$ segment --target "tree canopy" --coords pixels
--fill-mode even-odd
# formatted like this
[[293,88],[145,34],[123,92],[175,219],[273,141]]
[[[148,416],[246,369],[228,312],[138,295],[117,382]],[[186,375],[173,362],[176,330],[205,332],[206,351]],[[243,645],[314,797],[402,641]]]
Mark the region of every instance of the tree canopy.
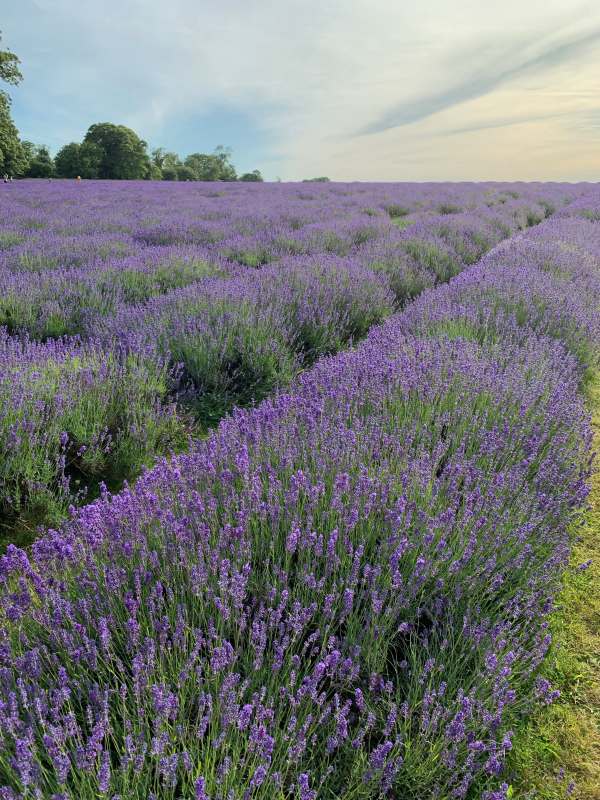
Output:
[[21,175],[26,171],[28,164],[27,154],[20,141],[18,131],[12,119],[10,112],[10,103],[8,95],[4,92],[0,91],[0,172],[15,175]]
[[103,152],[97,144],[85,141],[81,144],[74,142],[65,145],[57,154],[54,161],[57,176],[64,178],[98,178]]
[[55,168],[53,160],[50,155],[48,148],[44,145],[35,145],[31,142],[23,140],[22,145],[25,151],[28,163],[27,169],[25,173],[26,177],[37,178],[48,178],[54,175]]
[[[178,154],[159,147],[148,154],[146,142],[132,129],[123,125],[104,122],[91,124],[82,142],[72,142],[63,146],[56,155],[53,161],[46,146],[20,141],[19,134],[10,114],[10,96],[0,88],[0,172],[36,178],[47,178],[55,174],[62,178],[140,179],[186,181],[237,181],[236,170],[231,160],[231,149],[220,145],[210,154],[198,152],[192,153],[182,161]],[[17,86],[23,78],[18,57],[9,50],[0,49],[0,81]],[[243,175],[239,180],[250,181],[263,181],[259,169]]]
[[[20,141],[19,133],[11,117],[9,95],[0,88],[0,172],[31,177],[47,178],[53,175],[64,178],[140,179],[183,181],[237,181],[236,170],[231,160],[232,150],[219,144],[212,153],[193,152],[182,161],[179,155],[159,147],[148,154],[147,144],[135,131],[123,125],[104,122],[91,124],[82,143],[72,142],[63,146],[56,155],[53,161],[46,146]],[[0,48],[0,80],[16,87],[23,79],[18,56],[9,50]],[[240,180],[259,182],[263,180],[259,169],[241,175]]]
[[125,126],[108,123],[97,123],[90,126],[84,138],[83,144],[92,144],[97,146],[101,155],[98,167],[98,177],[109,179],[143,179],[148,177],[150,169],[150,161],[147,151],[147,143],[143,140],[131,129]]
[[[126,126],[109,123],[96,123],[89,128],[82,143],[73,142],[64,146],[55,157],[56,174],[60,177],[73,178],[79,176],[85,178],[143,179],[175,181],[234,181],[238,180],[231,149],[220,145],[211,153],[193,152],[182,160],[178,154],[160,147],[154,149],[148,155],[146,142]],[[256,169],[239,176],[240,181],[263,182],[263,175]]]
[[184,166],[189,168],[192,172],[195,180],[202,181],[236,181],[236,172],[235,168],[231,162],[231,150],[220,145],[215,150],[212,154],[198,153],[193,153],[186,157],[184,161]]
[[251,172],[245,173],[240,176],[239,180],[245,182],[263,182],[263,178],[261,173],[257,168]]
[[[19,67],[20,61],[18,57],[9,50],[4,50],[0,49],[0,80],[13,85],[17,85],[22,81],[23,77]],[[0,32],[0,43],[2,38],[1,33]]]
[[[28,162],[27,155],[19,138],[19,134],[10,114],[10,99],[7,93],[0,89],[0,172],[18,175],[23,174],[27,168]],[[19,67],[20,61],[16,55],[10,51],[0,49],[0,80],[16,86],[23,79]]]

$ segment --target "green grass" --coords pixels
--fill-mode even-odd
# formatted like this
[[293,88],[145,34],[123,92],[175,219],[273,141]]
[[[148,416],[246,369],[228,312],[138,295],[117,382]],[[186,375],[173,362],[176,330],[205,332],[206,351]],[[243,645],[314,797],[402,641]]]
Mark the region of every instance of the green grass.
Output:
[[391,204],[384,207],[391,219],[396,219],[404,217],[410,214],[410,209],[404,206],[396,204]]
[[401,230],[403,230],[407,228],[411,225],[415,223],[415,220],[404,217],[397,217],[392,219],[393,224]]
[[403,243],[403,248],[419,267],[429,270],[436,278],[438,282],[447,282],[461,271],[461,266],[458,260],[448,251],[434,244],[416,239],[412,239]]
[[[511,796],[516,800],[563,800],[568,789],[577,800],[598,800],[600,796],[600,470],[597,463],[591,482],[590,506],[583,523],[574,533],[577,538],[573,551],[571,568],[565,578],[563,590],[551,626],[554,644],[545,666],[546,677],[562,692],[557,703],[540,710],[517,734],[507,772],[511,785]],[[587,389],[592,415],[595,449],[600,451],[600,372],[596,374]],[[591,559],[591,564],[584,572],[577,567]]]
[[0,251],[8,249],[24,241],[25,237],[15,232],[9,231],[0,232]]

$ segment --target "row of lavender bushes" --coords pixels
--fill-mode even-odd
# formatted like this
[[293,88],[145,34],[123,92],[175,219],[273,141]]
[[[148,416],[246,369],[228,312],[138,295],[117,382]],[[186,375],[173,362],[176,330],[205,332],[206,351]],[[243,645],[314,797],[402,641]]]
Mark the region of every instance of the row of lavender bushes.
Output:
[[485,185],[457,190],[442,186],[338,186],[335,191],[323,187],[308,195],[294,185],[262,187],[250,193],[236,188],[217,193],[191,187],[168,188],[128,185],[126,191],[98,182],[78,189],[68,182],[43,188],[31,183],[20,185],[22,206],[15,202],[3,210],[0,246],[0,322],[12,332],[25,330],[38,339],[67,335],[95,336],[97,323],[120,308],[141,302],[176,288],[200,282],[209,276],[232,277],[269,263],[277,264],[291,256],[331,255],[350,258],[388,277],[400,304],[423,287],[449,277],[475,261],[502,238],[527,225],[534,225],[583,189],[561,185],[520,187],[520,192]]
[[71,504],[93,495],[103,480],[112,488],[135,475],[158,454],[181,449],[189,436],[217,423],[232,407],[255,404],[322,356],[350,345],[424,289],[449,280],[512,232],[535,224],[583,190],[582,186],[484,186],[442,187],[335,186],[308,190],[295,186],[259,187],[259,192],[227,186],[220,191],[201,186],[171,188],[162,186],[23,182],[0,211],[0,324],[6,327],[0,346],[0,524],[8,537],[30,538],[40,520],[54,524]]
[[[11,546],[1,562],[0,727],[0,798],[17,798],[188,798],[195,800],[370,800],[374,798],[507,798],[509,789],[500,776],[515,722],[554,695],[537,671],[549,646],[548,618],[569,552],[569,526],[586,498],[590,434],[580,386],[597,361],[600,239],[598,224],[565,213],[495,249],[482,263],[422,297],[369,334],[357,349],[325,358],[297,378],[289,392],[267,399],[255,410],[238,410],[188,454],[160,462],[131,488],[81,508],[67,525],[37,541],[29,555]],[[600,209],[600,197],[589,195],[583,209]]]

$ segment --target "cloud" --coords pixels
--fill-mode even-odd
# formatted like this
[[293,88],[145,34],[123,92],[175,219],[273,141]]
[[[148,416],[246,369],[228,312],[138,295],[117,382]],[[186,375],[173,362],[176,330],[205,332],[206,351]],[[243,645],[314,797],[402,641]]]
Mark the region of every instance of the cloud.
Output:
[[[543,51],[535,56],[527,58],[516,64],[502,68],[485,68],[478,74],[452,87],[393,107],[375,121],[360,129],[358,134],[371,134],[414,123],[427,118],[439,112],[485,95],[511,80],[558,66],[584,53],[586,49],[600,41],[600,28],[588,33],[570,38],[565,41],[547,45]],[[508,48],[503,61],[509,64],[516,55],[512,47]]]
[[[169,0],[19,0],[3,9],[3,40],[21,57],[26,81],[12,92],[15,121],[25,137],[57,148],[65,142],[81,138],[91,122],[108,120],[132,126],[152,145],[185,152],[212,148],[219,143],[234,145],[234,162],[243,169],[261,168],[267,176],[293,180],[321,173],[337,179],[400,179],[471,178],[525,173],[531,163],[542,177],[545,164],[555,178],[562,163],[565,176],[572,175],[572,157],[559,162],[546,154],[547,144],[528,161],[524,158],[535,125],[537,139],[563,141],[563,114],[573,115],[570,144],[590,174],[593,166],[590,135],[576,129],[583,112],[591,112],[600,92],[594,47],[600,32],[600,8],[594,0],[574,9],[572,0],[505,0],[501,4],[471,0],[428,0],[427,5],[384,0]],[[516,117],[531,118],[531,125],[499,123]],[[378,130],[378,137],[356,135],[357,130]],[[469,134],[475,129],[487,132],[478,137]],[[503,144],[512,142],[513,157]]]
[[465,126],[447,129],[440,131],[440,135],[447,136],[453,136],[485,130],[508,127],[532,123],[541,121],[552,120],[571,116],[571,112],[559,112],[546,114],[532,115],[516,116],[477,122]]

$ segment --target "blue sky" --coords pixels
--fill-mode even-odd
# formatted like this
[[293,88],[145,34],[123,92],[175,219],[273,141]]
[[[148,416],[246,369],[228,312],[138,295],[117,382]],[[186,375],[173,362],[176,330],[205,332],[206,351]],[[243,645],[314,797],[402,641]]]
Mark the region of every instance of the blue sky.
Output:
[[67,141],[80,140],[91,122],[111,121],[130,125],[152,145],[182,153],[211,150],[218,144],[231,145],[238,169],[260,168],[267,177],[293,180],[323,173],[340,180],[453,180],[502,179],[600,180],[600,3],[571,0],[431,0],[423,4],[405,0],[175,0],[4,0],[1,23],[4,44],[20,55],[25,82],[11,91],[14,117],[23,137],[49,145],[54,152]]

